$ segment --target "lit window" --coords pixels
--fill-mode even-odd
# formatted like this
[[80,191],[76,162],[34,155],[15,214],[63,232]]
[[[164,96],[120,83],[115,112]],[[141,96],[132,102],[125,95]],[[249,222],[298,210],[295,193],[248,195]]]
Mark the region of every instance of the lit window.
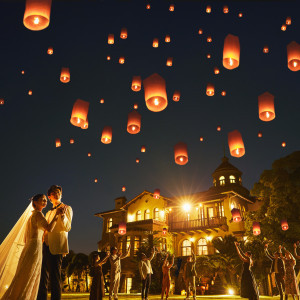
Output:
[[118,248],[121,253],[123,252],[123,241],[122,237],[119,237],[118,240]]
[[182,256],[190,256],[191,254],[191,241],[187,240],[184,240],[182,243]]
[[238,208],[238,206],[236,202],[235,201],[231,201],[230,209],[232,210],[234,208]]
[[130,236],[127,236],[126,243],[126,249],[128,249],[128,247],[129,247],[131,243],[131,239]]
[[229,176],[230,182],[231,183],[236,183],[236,180],[235,176],[231,175]]
[[156,208],[154,210],[154,219],[159,219],[159,210],[160,209]]
[[223,203],[220,203],[218,206],[218,211],[219,217],[224,217],[225,215]]
[[140,236],[135,236],[134,245],[134,254],[135,256],[140,247],[140,240],[141,240]]
[[150,218],[150,210],[148,209],[146,210],[145,211],[145,215],[144,213],[145,220],[151,219]]
[[226,177],[222,176],[219,178],[220,184],[221,186],[225,185],[225,178]]
[[112,218],[109,218],[107,221],[107,232],[111,232],[110,227],[112,227]]
[[142,220],[141,212],[139,209],[136,213],[136,221],[138,221]]
[[208,255],[208,251],[206,239],[202,238],[198,240],[197,247],[197,255]]

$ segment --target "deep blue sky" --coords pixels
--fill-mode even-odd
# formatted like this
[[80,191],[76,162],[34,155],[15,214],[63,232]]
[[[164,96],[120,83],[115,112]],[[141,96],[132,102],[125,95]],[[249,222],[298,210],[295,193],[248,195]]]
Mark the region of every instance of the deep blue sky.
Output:
[[[126,1],[57,1],[53,2],[50,25],[45,31],[33,32],[23,26],[24,1],[0,2],[0,97],[5,98],[5,105],[0,107],[0,149],[1,181],[0,241],[4,238],[26,207],[30,197],[37,193],[45,193],[50,185],[57,184],[63,187],[63,201],[72,206],[74,213],[73,227],[70,236],[70,248],[77,252],[89,252],[96,249],[102,230],[100,221],[93,213],[113,209],[115,197],[123,195],[130,199],[145,190],[160,188],[163,195],[170,196],[206,190],[212,183],[211,174],[220,162],[225,144],[228,156],[227,133],[237,128],[242,134],[246,149],[246,155],[239,159],[230,157],[230,161],[243,172],[243,184],[250,190],[264,169],[269,169],[274,160],[300,149],[299,132],[299,120],[300,72],[292,72],[287,68],[286,45],[294,40],[300,43],[300,5],[295,2],[279,1],[239,1],[229,2],[175,1],[175,11],[170,13],[168,1],[151,1],[151,10],[145,10],[146,2],[138,0]],[[156,72],[166,79],[169,106],[163,112],[153,113],[146,109],[143,90],[135,94],[130,88],[132,76],[139,75],[144,78]],[[223,38],[230,33],[239,36],[241,47],[240,67],[231,71],[224,69],[222,65]],[[89,129],[84,131],[71,125],[69,121],[73,104],[78,97],[90,102]],[[258,120],[257,96],[266,91],[275,95],[276,120],[268,123]],[[140,105],[138,110],[142,115],[142,130],[137,136],[126,132],[127,116],[136,101]],[[187,142],[190,162],[185,166],[177,166],[174,162],[173,146],[180,141]],[[107,125],[113,126],[113,138],[110,146],[100,143],[102,128]],[[66,85],[59,81],[61,67],[70,67],[72,81]],[[214,97],[205,96],[207,82],[215,83],[216,93]],[[287,16],[292,16],[292,24],[284,33],[280,29]],[[122,41],[119,37],[122,26],[128,28],[128,39]],[[180,102],[172,102],[172,95],[175,89],[181,90]],[[107,45],[108,33],[115,33],[115,45]],[[173,56],[173,67],[169,68],[165,65],[168,56]],[[152,48],[153,37],[159,38],[159,49]],[[229,5],[230,14],[222,14],[223,4]],[[61,138],[62,148],[55,148],[55,138]],[[171,44],[164,43],[165,34],[171,34]],[[124,54],[126,60],[124,65],[118,64],[118,58]],[[48,46],[53,46],[54,53],[51,57],[46,53]],[[270,49],[269,54],[263,54],[262,49],[266,43]],[[207,15],[204,8],[211,3],[212,13]],[[212,69],[217,65],[221,73],[215,76]],[[141,144],[147,146],[147,153],[140,153]],[[212,35],[213,43],[205,42],[208,35]],[[263,139],[256,138],[259,130],[263,131]],[[70,137],[75,139],[75,145],[68,144]],[[219,124],[223,127],[220,133],[215,129]],[[223,89],[228,93],[224,98],[220,94]],[[113,58],[109,63],[105,58],[108,54]],[[281,148],[281,141],[286,141],[287,147]],[[198,28],[203,28],[203,35],[198,35]],[[128,189],[125,193],[120,192],[123,185]],[[140,158],[140,165],[135,164],[136,156]],[[213,56],[210,60],[205,57],[208,52]],[[27,95],[29,89],[33,90],[33,96]],[[106,99],[104,104],[99,103],[100,98]],[[200,136],[204,136],[204,143],[199,141]],[[243,17],[237,18],[241,10]],[[93,183],[97,176],[99,183]],[[89,151],[93,157],[86,156]]]

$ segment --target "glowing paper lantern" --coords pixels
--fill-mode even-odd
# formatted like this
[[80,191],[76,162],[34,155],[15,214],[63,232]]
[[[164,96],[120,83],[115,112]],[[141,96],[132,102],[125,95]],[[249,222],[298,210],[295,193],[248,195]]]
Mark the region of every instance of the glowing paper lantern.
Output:
[[127,39],[128,33],[127,34],[127,29],[126,28],[122,28],[121,30],[120,37],[122,39]]
[[102,132],[101,141],[102,143],[106,144],[110,144],[112,140],[112,127],[110,126],[105,126]]
[[127,131],[131,134],[136,134],[140,132],[141,124],[141,116],[137,111],[133,111],[128,114]]
[[98,181],[97,177],[96,179],[95,177],[94,182],[97,183]]
[[258,133],[258,137],[261,138],[262,136],[262,132],[260,130]]
[[107,56],[107,60],[110,61],[111,59],[111,57],[109,56]]
[[286,24],[283,24],[281,27],[282,32],[283,31],[286,31],[287,27]]
[[203,34],[203,30],[201,28],[198,30],[198,34],[201,35]]
[[114,44],[114,34],[108,34],[108,44]]
[[187,145],[185,144],[186,143],[180,142],[174,146],[174,151],[175,163],[179,165],[184,165],[188,162],[188,158]]
[[221,94],[222,96],[226,96],[226,91],[222,91]]
[[217,127],[217,131],[221,131],[221,126],[219,124]]
[[103,104],[104,103],[104,99],[102,99],[104,98],[100,99],[100,103]]
[[140,76],[133,76],[131,88],[133,91],[137,92],[141,90],[142,81]]
[[70,73],[69,68],[63,67],[61,71],[60,80],[60,81],[64,83],[68,83],[70,80]]
[[169,11],[173,12],[174,10],[174,5],[172,3],[169,8]]
[[207,6],[206,9],[206,13],[211,13],[211,6]]
[[48,27],[50,22],[51,5],[52,1],[53,0],[26,0],[25,12],[24,14],[23,23],[25,27],[31,30],[36,31],[42,30]]
[[230,34],[228,35],[227,35],[224,42],[223,55],[223,66],[228,69],[231,70],[238,67],[239,66],[240,56],[240,47],[239,38],[236,36]]
[[281,220],[281,226],[282,230],[286,231],[286,230],[290,229],[289,228],[287,220]]
[[59,138],[56,138],[55,143],[56,147],[61,147],[61,142]]
[[141,147],[141,152],[144,152],[142,153],[146,152],[146,147],[144,146]]
[[124,185],[122,188],[122,192],[125,192],[126,191],[126,187]]
[[4,105],[5,102],[3,98],[1,98],[0,101],[0,105]]
[[146,7],[147,11],[148,10],[151,8],[150,4],[147,4]]
[[209,96],[213,96],[214,94],[214,85],[210,83],[208,83],[206,89],[206,94]]
[[204,140],[204,138],[202,137],[200,137],[200,141],[203,142]]
[[286,142],[282,142],[281,146],[282,144],[282,147],[286,147]]
[[165,42],[168,43],[170,42],[170,35],[166,35],[165,38]]
[[158,199],[160,198],[160,189],[155,189],[154,193],[153,194],[153,198]]
[[140,162],[139,158],[136,158],[136,163],[138,164]]
[[214,69],[214,74],[219,74],[220,72],[220,71],[216,66]]
[[245,149],[243,141],[241,134],[238,130],[235,130],[228,133],[228,142],[231,155],[235,157],[242,157],[245,153]]
[[134,109],[138,109],[138,104],[136,102],[133,107]]
[[24,69],[23,71],[22,69],[21,74],[24,75],[25,73]]
[[287,17],[286,20],[286,25],[291,25],[291,17]]
[[88,129],[89,125],[88,119],[84,121],[81,126],[81,129]]
[[118,228],[118,233],[121,235],[125,235],[126,233],[126,223],[124,222],[120,222]]
[[74,139],[70,139],[70,144],[74,144],[75,140],[74,142]]
[[158,38],[154,38],[153,41],[152,47],[153,46],[155,48],[157,48],[159,46],[159,42]]
[[91,153],[89,151],[88,156],[89,157],[91,157]]
[[212,37],[210,36],[207,37],[207,42],[210,42],[208,43],[212,42]]
[[259,117],[262,121],[270,121],[274,119],[275,117],[274,98],[274,96],[268,92],[266,92],[257,97],[259,98],[258,99]]
[[166,235],[167,231],[167,228],[163,228],[162,233],[164,235]]
[[300,69],[300,44],[294,41],[293,41],[287,45],[287,54],[288,68],[292,71],[299,71]]
[[209,54],[206,55],[209,60],[211,58],[211,54],[207,53]]
[[252,224],[253,228],[253,234],[256,235],[260,235],[261,231],[260,227],[260,223],[258,222],[253,222],[253,226]]
[[172,57],[168,57],[167,60],[166,65],[170,67],[171,67],[173,62],[173,58]]
[[28,93],[28,95],[32,95],[33,94],[32,90],[29,90]]
[[47,51],[47,52],[48,55],[52,55],[54,51],[53,48],[54,47],[49,47]]
[[176,90],[173,95],[173,101],[178,102],[180,99],[180,91],[178,91]]
[[241,217],[240,210],[236,208],[234,208],[231,210],[233,221],[236,222],[240,222],[242,218]]
[[125,62],[125,57],[120,57],[119,59],[119,63],[122,64],[126,63]]
[[73,107],[71,118],[70,120],[71,124],[77,127],[82,127],[87,119],[88,112],[89,108],[89,102],[79,99],[77,99],[74,104]]
[[159,75],[155,73],[147,78],[143,81],[145,96],[146,105],[149,110],[155,112],[159,112],[163,110],[167,107],[168,103],[166,89],[166,83],[164,79]]
[[239,18],[242,18],[243,16],[244,15],[240,12],[238,15]]
[[263,53],[269,53],[269,47],[268,46],[264,46],[263,51]]
[[226,14],[230,11],[229,10],[228,6],[225,5],[223,8],[223,13]]

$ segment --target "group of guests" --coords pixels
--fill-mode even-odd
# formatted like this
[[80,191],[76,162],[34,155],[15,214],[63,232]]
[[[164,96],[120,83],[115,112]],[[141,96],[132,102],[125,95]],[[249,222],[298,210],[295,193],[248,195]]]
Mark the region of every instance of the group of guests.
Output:
[[[285,248],[280,245],[278,251],[274,252],[273,255],[269,252],[268,247],[268,243],[265,243],[264,250],[266,255],[272,262],[271,266],[270,273],[275,276],[275,282],[280,295],[280,300],[283,300],[284,295],[286,300],[288,299],[288,295],[292,296],[294,300],[297,298],[299,300],[299,290],[296,278],[295,269],[296,261],[292,254]],[[239,256],[243,262],[243,269],[241,279],[241,297],[250,299],[251,300],[259,300],[259,293],[258,289],[252,270],[253,262],[252,255],[250,251],[243,252],[238,242],[234,242]],[[297,254],[297,244],[294,244],[294,253],[296,258],[300,258]],[[284,256],[282,250],[284,250]]]

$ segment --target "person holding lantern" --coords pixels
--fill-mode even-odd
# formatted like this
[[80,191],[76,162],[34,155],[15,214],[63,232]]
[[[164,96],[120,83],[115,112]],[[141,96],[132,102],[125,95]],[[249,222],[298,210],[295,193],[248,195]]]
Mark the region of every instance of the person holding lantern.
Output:
[[243,298],[247,298],[250,300],[258,300],[259,298],[259,294],[258,289],[256,283],[256,281],[251,269],[253,265],[252,255],[250,251],[243,252],[238,242],[235,242],[236,249],[238,254],[240,258],[243,262],[243,269],[241,277],[241,297]]
[[174,263],[174,254],[172,257],[172,262],[173,263],[169,264],[168,259],[168,254],[167,254],[162,267],[163,276],[162,285],[162,290],[161,299],[165,298],[164,297],[165,292],[166,294],[166,299],[168,299],[169,292],[171,284],[171,279],[170,270],[172,267]]
[[189,299],[190,293],[190,287],[192,287],[193,299],[195,300],[196,298],[196,280],[195,280],[197,275],[196,270],[196,256],[192,249],[192,256],[188,256],[187,261],[184,267],[183,272],[183,277],[186,287],[186,299]]
[[285,288],[285,279],[284,281],[285,275],[285,267],[284,262],[280,257],[281,248],[279,252],[275,252],[273,256],[269,253],[268,248],[268,244],[269,243],[265,244],[265,250],[264,250],[266,255],[272,262],[271,266],[270,273],[275,273],[275,282],[278,290],[280,294],[280,300],[283,300],[283,295]]
[[113,299],[118,299],[118,292],[120,283],[121,271],[121,259],[123,259],[129,256],[130,254],[130,244],[125,255],[120,252],[122,251],[118,251],[117,247],[112,247],[111,250],[111,254],[109,258],[110,263],[111,265],[110,278],[109,299],[112,300],[113,296],[115,298]]

